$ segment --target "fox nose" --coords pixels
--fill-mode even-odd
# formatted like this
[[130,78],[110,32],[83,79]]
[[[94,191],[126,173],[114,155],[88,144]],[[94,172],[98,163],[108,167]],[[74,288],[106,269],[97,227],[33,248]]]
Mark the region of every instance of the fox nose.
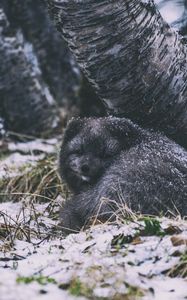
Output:
[[84,163],[81,167],[81,170],[83,174],[88,175],[88,174],[90,170],[90,168],[88,164]]

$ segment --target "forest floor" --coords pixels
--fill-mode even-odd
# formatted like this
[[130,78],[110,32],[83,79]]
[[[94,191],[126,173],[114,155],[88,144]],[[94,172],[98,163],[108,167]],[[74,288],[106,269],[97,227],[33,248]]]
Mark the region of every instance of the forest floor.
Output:
[[187,299],[187,221],[177,218],[170,219],[165,217],[159,218],[144,216],[136,216],[128,219],[124,218],[113,224],[100,224],[93,226],[89,229],[64,237],[58,224],[58,214],[60,205],[68,196],[68,192],[65,186],[60,181],[57,170],[58,137],[50,140],[38,140],[27,142],[14,143],[10,141],[0,141],[0,278],[0,300],[42,299],[47,300],[56,299],[110,299],[114,300],[155,299],[174,300]]

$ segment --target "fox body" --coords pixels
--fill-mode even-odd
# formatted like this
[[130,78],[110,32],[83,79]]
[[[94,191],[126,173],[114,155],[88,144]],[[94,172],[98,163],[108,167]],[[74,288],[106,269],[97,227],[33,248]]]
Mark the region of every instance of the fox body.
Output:
[[[60,173],[64,181],[66,181],[73,194],[72,198],[68,200],[62,210],[61,215],[62,223],[64,227],[75,230],[80,228],[96,215],[100,220],[105,221],[109,219],[114,219],[120,208],[126,205],[135,212],[158,215],[162,212],[171,211],[175,213],[178,212],[183,215],[187,215],[187,152],[181,147],[161,134],[143,129],[133,123],[129,120],[124,118],[108,117],[104,118],[93,118],[73,119],[69,124],[66,130],[60,153]],[[108,199],[108,201],[102,201],[103,198]]]

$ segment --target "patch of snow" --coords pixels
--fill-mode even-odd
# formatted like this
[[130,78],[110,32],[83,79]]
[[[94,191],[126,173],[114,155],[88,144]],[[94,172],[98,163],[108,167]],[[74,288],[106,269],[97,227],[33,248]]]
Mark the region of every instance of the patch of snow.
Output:
[[184,12],[184,7],[181,3],[180,5],[176,2],[178,1],[168,1],[164,4],[161,5],[161,2],[162,4],[163,0],[156,0],[154,1],[158,6],[159,10],[163,18],[167,23],[171,25],[171,24],[175,22],[181,18]]
[[31,153],[35,150],[41,151],[42,152],[52,154],[50,153],[55,153],[56,148],[55,148],[57,143],[57,139],[46,140],[45,143],[41,140],[39,139],[28,142],[20,143],[14,143],[12,142],[8,144],[8,150],[13,152],[14,151],[21,151],[26,153],[30,152]]
[[45,156],[44,154],[36,155],[22,155],[19,153],[14,153],[10,155],[7,158],[0,161],[0,178],[3,178],[7,176],[11,178],[12,177],[17,176],[24,173],[23,170],[21,173],[19,169],[19,168],[23,167],[27,167],[27,172],[28,170],[28,168],[37,164],[37,160],[38,161],[44,158]]
[[46,154],[53,154],[57,153],[58,143],[59,143],[57,138],[53,138],[48,140],[38,139],[27,142],[9,142],[7,145],[7,150],[9,151],[9,155],[7,157],[0,159],[0,178],[11,178],[28,172],[30,168],[36,165],[39,160],[44,159]]
[[[83,285],[91,290],[94,297],[104,297],[108,299],[117,293],[123,294],[128,293],[128,284],[136,287],[140,289],[145,293],[142,299],[147,300],[155,299],[174,300],[174,299],[181,300],[187,296],[187,287],[186,280],[182,278],[171,278],[164,274],[179,262],[180,256],[172,255],[177,252],[183,253],[186,249],[185,245],[177,246],[173,246],[170,234],[162,237],[156,236],[140,236],[141,242],[136,244],[126,243],[117,248],[111,243],[114,237],[121,235],[127,236],[131,235],[134,236],[141,227],[142,229],[143,222],[132,223],[130,221],[128,224],[104,225],[93,226],[87,231],[69,235],[65,238],[59,233],[58,237],[52,235],[46,239],[32,238],[32,242],[28,242],[24,240],[16,240],[13,249],[6,251],[1,251],[0,258],[0,288],[1,300],[21,300],[27,298],[31,300],[40,299],[48,300],[52,298],[57,299],[75,299],[75,297],[66,291],[58,288],[58,284],[68,285],[74,280],[79,280]],[[23,202],[17,203],[4,203],[0,204],[0,212],[5,212],[11,216],[10,224],[14,224],[15,219],[19,221],[22,226],[27,222],[32,212],[32,206],[29,206],[29,200],[28,203]],[[47,211],[48,203],[40,204],[35,203],[34,206],[38,216],[38,222],[33,221],[30,225],[32,230],[39,231],[43,230],[43,234],[47,236],[49,231],[57,222],[51,220]],[[48,284],[42,287],[37,281],[27,285],[16,283],[16,279],[20,276],[38,276],[40,275],[55,279],[57,284]],[[187,223],[184,221],[172,221],[165,218],[160,219],[163,229],[171,225],[177,226],[183,231],[182,235],[187,238]],[[0,217],[0,226],[4,221],[3,217]],[[3,239],[0,243],[1,248],[3,245]],[[47,293],[41,295],[42,290]],[[19,258],[18,260],[12,259],[15,257]],[[24,205],[24,212],[21,210]],[[88,299],[83,297],[79,299]]]

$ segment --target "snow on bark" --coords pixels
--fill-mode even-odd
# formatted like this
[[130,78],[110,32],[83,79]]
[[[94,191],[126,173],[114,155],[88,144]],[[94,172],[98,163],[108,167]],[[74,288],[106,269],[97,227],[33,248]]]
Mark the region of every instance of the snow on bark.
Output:
[[56,125],[57,119],[55,115],[54,100],[42,78],[41,73],[36,56],[31,45],[25,41],[21,31],[16,31],[15,35],[12,36],[8,21],[2,9],[0,11],[0,62],[1,66],[0,71],[0,114],[4,120],[5,129],[12,131],[34,135],[39,135],[44,132],[51,130]]
[[32,0],[1,0],[1,4],[10,23],[11,31],[15,31],[21,28],[24,37],[26,41],[32,44],[35,54],[37,57],[42,74],[43,79],[47,84],[51,93],[55,99],[61,105],[70,107],[70,105],[75,104],[77,100],[76,94],[80,84],[81,77],[77,65],[66,44],[60,37],[60,35],[49,18],[44,1],[39,1],[36,3]]
[[164,21],[152,1],[130,0],[103,1],[89,0],[48,0],[50,10],[63,37],[67,41],[79,64],[85,74],[107,106],[108,112],[115,115],[128,117],[141,125],[161,130],[187,148],[187,70],[186,46],[182,44],[180,38]]

